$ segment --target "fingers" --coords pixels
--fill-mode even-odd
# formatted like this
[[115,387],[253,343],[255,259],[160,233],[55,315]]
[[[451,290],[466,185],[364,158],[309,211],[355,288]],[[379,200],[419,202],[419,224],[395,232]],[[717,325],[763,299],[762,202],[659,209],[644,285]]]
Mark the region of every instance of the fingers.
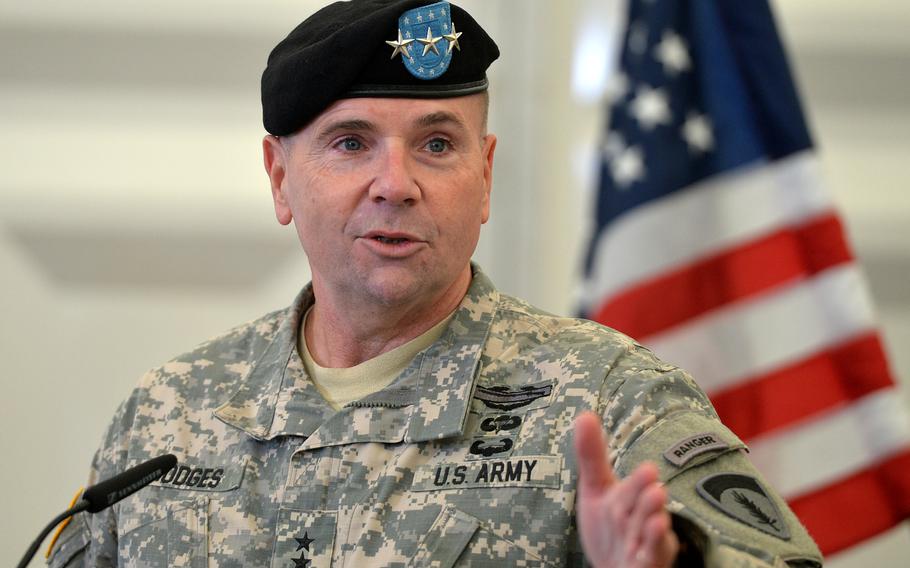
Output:
[[[622,480],[614,498],[614,505],[617,511],[618,519],[631,528],[639,529],[645,515],[656,509],[659,510],[663,508],[666,493],[658,486],[658,473],[656,467],[650,463],[644,463],[639,466],[628,476]],[[656,495],[652,495],[654,490],[658,491]]]
[[637,566],[650,568],[656,566],[671,566],[679,552],[679,542],[675,534],[672,530],[669,513],[665,511],[661,514],[652,516],[645,522],[642,533],[643,539],[635,556]]
[[646,463],[639,466],[627,480],[631,485],[628,498],[632,500],[629,504],[629,511],[626,532],[625,544],[626,550],[635,551],[647,548],[644,544],[647,540],[646,535],[648,527],[661,523],[664,518],[669,526],[669,517],[664,508],[667,496],[665,489],[658,483],[656,467],[652,464]]
[[651,463],[640,464],[629,476],[620,480],[616,478],[608,458],[607,445],[599,417],[586,411],[576,419],[574,443],[579,472],[577,510],[580,534],[586,556],[595,566],[612,565],[645,568],[670,566],[676,557],[679,545],[671,527],[670,516],[665,509],[667,494],[660,482],[657,467]]
[[612,469],[608,461],[607,446],[599,418],[593,412],[584,412],[576,419],[574,428],[575,436],[574,440],[575,450],[579,466],[579,491],[584,492],[599,491],[613,484],[615,480]]

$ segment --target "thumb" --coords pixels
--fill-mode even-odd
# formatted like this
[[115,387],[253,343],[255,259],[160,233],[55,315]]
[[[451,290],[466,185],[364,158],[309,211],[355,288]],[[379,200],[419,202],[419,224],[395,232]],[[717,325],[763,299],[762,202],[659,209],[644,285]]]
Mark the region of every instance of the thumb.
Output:
[[589,411],[582,413],[574,422],[574,446],[579,469],[579,491],[584,492],[592,491],[597,492],[602,491],[615,483],[616,479],[608,459],[607,446],[599,417],[593,413]]

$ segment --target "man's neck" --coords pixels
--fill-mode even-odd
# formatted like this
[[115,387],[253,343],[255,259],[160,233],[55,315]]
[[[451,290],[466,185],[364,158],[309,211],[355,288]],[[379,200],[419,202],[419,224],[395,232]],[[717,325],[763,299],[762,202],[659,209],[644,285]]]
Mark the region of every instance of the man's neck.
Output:
[[315,290],[316,302],[307,318],[304,332],[310,353],[316,363],[323,367],[340,368],[352,367],[398,347],[428,331],[459,306],[471,282],[471,272],[467,271],[464,276],[460,278],[440,294],[428,301],[403,305],[386,306],[373,303],[362,305],[347,298],[336,298]]

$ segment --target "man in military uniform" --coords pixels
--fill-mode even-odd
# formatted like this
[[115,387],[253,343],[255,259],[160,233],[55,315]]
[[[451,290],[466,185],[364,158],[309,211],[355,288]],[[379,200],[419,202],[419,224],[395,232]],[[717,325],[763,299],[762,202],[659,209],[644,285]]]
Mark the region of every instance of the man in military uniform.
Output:
[[100,514],[76,516],[55,542],[49,562],[55,566],[575,566],[662,567],[674,564],[721,566],[817,566],[822,558],[804,529],[743,456],[744,445],[718,421],[708,400],[684,371],[662,362],[627,337],[591,322],[552,316],[499,292],[470,259],[488,215],[496,137],[486,132],[486,71],[499,49],[470,15],[448,2],[363,0],[332,4],[301,24],[273,50],[263,76],[264,160],[279,223],[294,224],[311,266],[312,279],[290,307],[235,329],[148,373],[117,413],[93,462],[92,481],[106,478],[152,456],[174,452],[180,463],[157,482]]

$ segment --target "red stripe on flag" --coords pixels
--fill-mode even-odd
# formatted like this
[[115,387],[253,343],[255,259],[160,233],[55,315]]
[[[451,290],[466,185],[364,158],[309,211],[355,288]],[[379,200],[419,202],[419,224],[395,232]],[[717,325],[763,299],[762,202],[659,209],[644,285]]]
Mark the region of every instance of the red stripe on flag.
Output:
[[591,317],[595,320],[639,339],[666,329],[705,312],[792,280],[814,274],[832,266],[852,260],[840,220],[835,214],[829,213],[798,226],[786,228],[722,253],[698,261],[639,284],[608,299]]
[[798,422],[820,412],[846,404],[876,390],[893,386],[894,382],[878,333],[871,332],[783,368],[728,389],[708,393],[722,421],[740,437],[746,440]]
[[845,479],[789,501],[790,506],[806,527],[824,554],[833,554],[889,529],[910,516],[910,448]]

